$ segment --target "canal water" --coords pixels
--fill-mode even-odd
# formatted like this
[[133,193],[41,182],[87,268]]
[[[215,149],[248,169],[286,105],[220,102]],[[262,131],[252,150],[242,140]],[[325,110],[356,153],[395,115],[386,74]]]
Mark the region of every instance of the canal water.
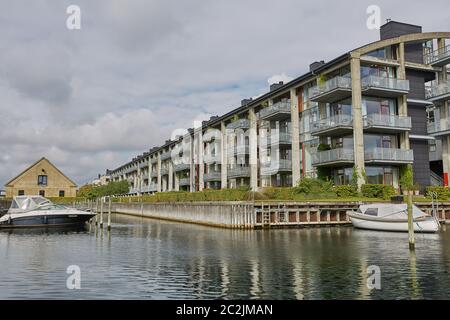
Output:
[[[108,299],[335,299],[450,299],[450,229],[437,234],[416,235],[417,246],[415,256],[408,252],[407,234],[364,231],[346,227],[276,230],[230,230],[117,215],[113,217],[113,227],[111,233],[92,230],[16,231],[0,231],[0,299]],[[69,290],[65,284],[69,276],[66,269],[73,264],[80,268],[80,289]],[[381,289],[369,289],[367,282],[369,266],[379,266]]]

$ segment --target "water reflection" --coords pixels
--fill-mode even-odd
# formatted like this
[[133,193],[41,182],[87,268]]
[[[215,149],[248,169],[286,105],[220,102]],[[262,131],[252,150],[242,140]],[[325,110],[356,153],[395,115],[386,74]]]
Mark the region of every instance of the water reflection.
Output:
[[[0,232],[0,259],[3,271],[0,277],[0,298],[144,298],[175,299],[179,298],[272,299],[384,299],[450,298],[449,256],[450,235],[448,230],[439,234],[417,235],[416,254],[409,254],[407,234],[389,233],[355,230],[349,227],[256,231],[230,230],[120,216],[113,216],[113,228],[111,232],[94,228],[63,233]],[[80,265],[82,273],[82,290],[70,291],[65,288],[66,268],[71,264]],[[381,268],[381,290],[371,290],[367,288],[367,268],[372,264]]]

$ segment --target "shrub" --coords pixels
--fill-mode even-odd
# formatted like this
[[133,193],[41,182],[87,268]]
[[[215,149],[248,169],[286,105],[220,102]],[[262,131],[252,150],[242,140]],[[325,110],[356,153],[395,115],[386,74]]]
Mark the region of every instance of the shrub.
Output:
[[361,188],[361,192],[362,196],[370,198],[375,198],[390,199],[390,197],[396,194],[395,190],[392,186],[388,185],[378,184],[363,184]]
[[448,187],[440,186],[430,186],[426,188],[426,193],[427,197],[431,197],[431,192],[435,192],[437,194],[437,198],[440,200],[448,200],[448,199],[450,196],[450,190]]
[[303,178],[295,188],[296,193],[307,195],[308,194],[313,194],[332,193],[333,191],[333,184],[332,182],[328,180],[326,181],[318,179],[310,178]]
[[338,197],[344,197],[342,198],[350,197],[354,197],[359,196],[358,190],[356,186],[352,185],[340,185],[334,187],[334,191]]

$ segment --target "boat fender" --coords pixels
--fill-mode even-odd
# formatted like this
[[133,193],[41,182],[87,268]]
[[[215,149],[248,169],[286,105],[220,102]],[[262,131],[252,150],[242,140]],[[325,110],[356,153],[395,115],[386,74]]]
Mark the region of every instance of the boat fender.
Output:
[[8,220],[8,221],[9,226],[12,222],[11,215],[9,215]]

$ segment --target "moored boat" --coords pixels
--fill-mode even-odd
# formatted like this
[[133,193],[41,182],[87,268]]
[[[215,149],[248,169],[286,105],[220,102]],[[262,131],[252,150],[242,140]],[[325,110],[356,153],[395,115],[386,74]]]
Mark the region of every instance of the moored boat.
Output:
[[[357,211],[346,211],[354,227],[362,229],[385,231],[408,232],[408,219],[407,204],[377,203],[379,204],[371,204],[361,205]],[[426,213],[420,210],[417,206],[413,205],[413,224],[415,232],[433,233],[439,231],[439,222],[435,217],[427,215]]]
[[52,203],[50,200],[40,196],[18,196],[13,199],[10,209],[7,212],[0,216],[0,228],[15,228],[38,227],[51,227],[74,226],[80,226],[96,215],[89,212],[73,209],[57,204]]

